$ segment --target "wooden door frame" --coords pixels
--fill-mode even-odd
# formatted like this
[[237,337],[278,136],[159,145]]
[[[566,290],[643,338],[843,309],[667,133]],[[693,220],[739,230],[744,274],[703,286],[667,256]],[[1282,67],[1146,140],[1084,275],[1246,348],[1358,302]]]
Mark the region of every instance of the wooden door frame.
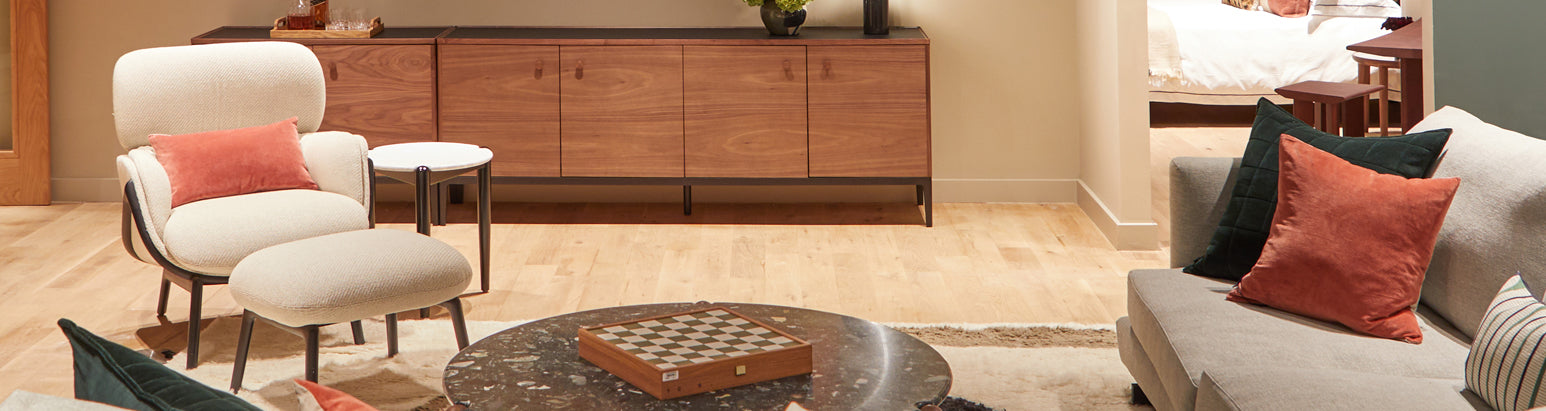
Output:
[[12,68],[10,79],[12,87],[12,151],[0,151],[0,205],[48,205],[51,199],[49,171],[49,101],[48,68],[47,0],[10,0]]

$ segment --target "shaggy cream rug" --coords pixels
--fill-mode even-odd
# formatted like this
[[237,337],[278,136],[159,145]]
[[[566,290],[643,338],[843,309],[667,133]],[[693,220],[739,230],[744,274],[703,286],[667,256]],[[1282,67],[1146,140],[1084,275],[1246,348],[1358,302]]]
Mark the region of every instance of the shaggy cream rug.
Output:
[[[1024,325],[999,325],[995,326],[892,324],[931,343],[951,365],[955,380],[950,394],[1003,410],[1130,410],[1152,408],[1127,405],[1131,378],[1118,358],[1110,329]],[[439,409],[445,405],[440,382],[444,365],[456,351],[450,323],[444,319],[404,321],[399,322],[400,353],[395,358],[385,359],[385,327],[382,321],[365,321],[367,345],[353,345],[347,324],[323,328],[319,382],[346,392],[384,410]],[[299,337],[260,323],[256,325],[241,397],[268,410],[309,410],[307,398],[292,380],[303,376],[303,342]],[[192,371],[181,369],[184,361],[173,357],[167,365],[211,386],[223,389],[229,386],[240,320],[235,318],[219,318],[204,331],[200,366]],[[476,340],[521,322],[468,322],[469,335]]]

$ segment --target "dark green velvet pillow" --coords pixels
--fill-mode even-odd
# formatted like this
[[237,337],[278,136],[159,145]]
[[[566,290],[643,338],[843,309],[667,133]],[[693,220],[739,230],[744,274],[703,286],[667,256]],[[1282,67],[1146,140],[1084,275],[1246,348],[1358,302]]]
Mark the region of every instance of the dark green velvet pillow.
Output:
[[59,319],[58,324],[72,345],[74,359],[75,395],[77,399],[99,402],[124,408],[146,411],[245,410],[260,411],[260,409],[233,395],[210,387],[183,375],[131,349],[101,338],[65,319]]
[[1263,98],[1258,103],[1258,107],[1237,179],[1220,222],[1204,254],[1182,269],[1187,273],[1238,281],[1253,267],[1259,258],[1269,233],[1272,219],[1276,209],[1280,135],[1287,134],[1357,165],[1382,173],[1414,178],[1428,177],[1451,133],[1449,128],[1393,137],[1343,137],[1322,132],[1296,118],[1292,114]]

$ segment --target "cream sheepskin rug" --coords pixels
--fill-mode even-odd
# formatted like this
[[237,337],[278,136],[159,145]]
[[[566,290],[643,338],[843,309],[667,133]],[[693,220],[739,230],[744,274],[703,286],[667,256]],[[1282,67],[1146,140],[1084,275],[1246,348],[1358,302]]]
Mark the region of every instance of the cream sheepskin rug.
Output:
[[[951,395],[976,401],[997,409],[1018,410],[1132,410],[1152,408],[1127,405],[1131,378],[1119,360],[1109,328],[1023,325],[980,326],[924,324],[894,324],[902,329],[925,336],[951,365],[954,377]],[[457,351],[449,319],[399,321],[400,354],[393,358],[385,358],[385,325],[380,319],[365,321],[367,345],[353,345],[348,325],[323,327],[319,365],[320,382],[355,396],[383,410],[439,409],[445,405],[441,383],[444,366]],[[313,410],[315,405],[292,380],[303,376],[303,339],[260,322],[256,325],[240,397],[267,410]],[[167,360],[166,365],[221,390],[229,387],[240,320],[236,318],[219,318],[204,330],[200,364],[195,370],[184,370],[181,356]],[[476,321],[467,323],[472,341],[522,323]],[[974,348],[945,346],[952,339],[973,341]]]

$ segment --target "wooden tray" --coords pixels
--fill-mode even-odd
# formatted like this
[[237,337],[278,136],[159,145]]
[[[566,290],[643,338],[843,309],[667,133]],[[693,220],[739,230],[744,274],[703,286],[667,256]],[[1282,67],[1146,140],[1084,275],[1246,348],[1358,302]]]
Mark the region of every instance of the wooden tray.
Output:
[[812,347],[808,342],[723,307],[710,307],[687,312],[584,328],[578,332],[578,350],[581,357],[662,400],[808,373],[812,372]]
[[372,19],[369,30],[286,30],[285,17],[276,19],[273,27],[270,31],[270,38],[310,38],[314,39],[341,38],[368,38],[376,36],[384,30],[379,17]]

